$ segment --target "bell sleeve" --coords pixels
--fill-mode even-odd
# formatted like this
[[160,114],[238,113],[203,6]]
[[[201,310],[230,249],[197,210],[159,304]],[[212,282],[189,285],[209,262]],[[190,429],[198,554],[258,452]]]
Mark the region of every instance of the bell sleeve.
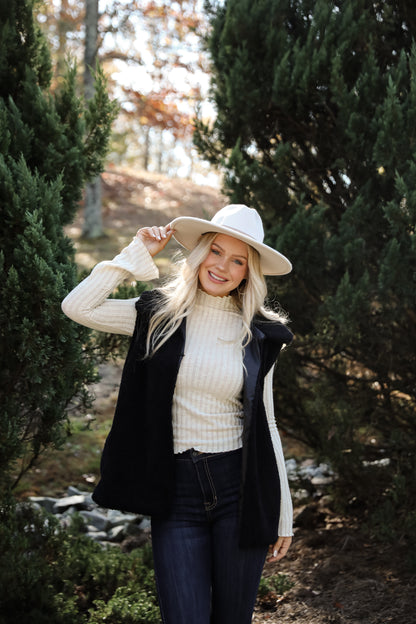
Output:
[[126,279],[147,281],[159,277],[159,271],[146,247],[139,238],[134,238],[132,242],[117,255],[113,260],[101,262],[95,266],[90,275],[81,282],[66,296],[61,305],[64,313],[75,322],[95,330],[126,335],[132,335],[135,326],[136,316],[135,304],[138,298],[120,299],[108,299],[109,295]]

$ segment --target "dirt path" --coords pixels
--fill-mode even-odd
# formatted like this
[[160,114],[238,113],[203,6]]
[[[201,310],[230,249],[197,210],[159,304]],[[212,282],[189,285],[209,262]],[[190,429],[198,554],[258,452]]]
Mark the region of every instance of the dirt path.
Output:
[[414,592],[415,580],[408,571],[404,563],[407,554],[403,548],[377,544],[366,540],[356,527],[348,526],[348,522],[328,513],[326,526],[319,529],[298,529],[289,555],[281,564],[268,567],[267,573],[284,572],[296,584],[287,592],[281,602],[273,605],[269,613],[263,609],[255,618],[254,622],[313,624],[415,624]]

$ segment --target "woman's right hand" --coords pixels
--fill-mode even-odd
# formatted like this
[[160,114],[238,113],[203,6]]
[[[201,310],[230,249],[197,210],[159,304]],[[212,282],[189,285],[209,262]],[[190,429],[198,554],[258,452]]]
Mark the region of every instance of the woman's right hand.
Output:
[[152,257],[158,253],[164,248],[171,238],[173,234],[170,224],[163,226],[159,226],[145,227],[138,230],[135,237],[140,239],[146,247]]

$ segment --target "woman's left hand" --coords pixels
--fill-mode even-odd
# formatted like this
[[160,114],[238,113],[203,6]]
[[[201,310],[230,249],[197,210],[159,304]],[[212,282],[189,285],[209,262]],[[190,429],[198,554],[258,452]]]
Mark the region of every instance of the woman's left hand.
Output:
[[286,555],[289,548],[292,542],[292,537],[288,536],[283,537],[279,537],[276,543],[270,546],[269,549],[270,554],[267,560],[268,562],[272,562],[277,561],[281,559]]

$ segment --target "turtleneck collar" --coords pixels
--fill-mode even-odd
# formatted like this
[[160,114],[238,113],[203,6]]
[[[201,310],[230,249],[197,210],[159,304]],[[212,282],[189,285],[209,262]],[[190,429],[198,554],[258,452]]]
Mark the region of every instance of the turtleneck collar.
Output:
[[224,296],[222,297],[210,295],[204,291],[198,288],[196,301],[196,305],[200,305],[206,307],[214,308],[219,310],[232,311],[236,312],[238,309],[234,301],[234,298],[230,295]]

